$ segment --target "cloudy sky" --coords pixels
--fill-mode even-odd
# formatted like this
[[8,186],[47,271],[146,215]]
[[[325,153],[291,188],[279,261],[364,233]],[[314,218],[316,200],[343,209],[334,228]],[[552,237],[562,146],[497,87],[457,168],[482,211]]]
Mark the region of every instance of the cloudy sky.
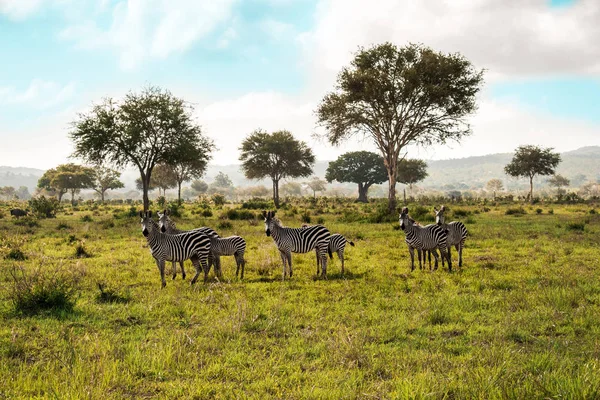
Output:
[[600,0],[157,0],[0,0],[0,165],[50,168],[67,161],[72,148],[66,132],[78,113],[104,97],[118,97],[149,84],[162,86],[195,105],[197,121],[220,149],[214,155],[213,164],[237,163],[239,142],[257,127],[268,130],[288,129],[312,146],[319,160],[330,160],[347,151],[372,148],[369,142],[356,140],[336,149],[311,137],[315,129],[314,110],[325,93],[333,88],[336,75],[359,47],[390,40],[399,46],[419,42],[443,52],[461,52],[479,68],[486,68],[485,87],[479,98],[479,110],[471,119],[473,135],[456,144],[425,149],[409,149],[409,156],[431,159],[455,158],[512,151],[521,143],[552,147],[561,152],[600,142]]

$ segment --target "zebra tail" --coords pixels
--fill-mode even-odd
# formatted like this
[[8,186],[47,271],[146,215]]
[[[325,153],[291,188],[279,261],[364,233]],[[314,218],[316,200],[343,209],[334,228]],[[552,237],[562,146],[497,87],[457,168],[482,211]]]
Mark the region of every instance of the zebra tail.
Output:
[[356,246],[355,245],[352,241],[348,240],[347,242],[352,246]]

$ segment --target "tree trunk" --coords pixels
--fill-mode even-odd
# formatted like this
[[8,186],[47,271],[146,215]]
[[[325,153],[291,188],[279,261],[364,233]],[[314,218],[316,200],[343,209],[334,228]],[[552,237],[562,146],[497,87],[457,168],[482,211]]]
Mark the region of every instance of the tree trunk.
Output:
[[274,203],[276,208],[279,208],[279,201],[278,184],[278,180],[274,179],[272,180],[273,184],[273,197]]
[[146,212],[149,210],[149,203],[148,192],[150,177],[149,175],[144,174],[143,170],[140,169],[141,178],[142,182],[143,200],[143,211]]
[[533,203],[533,176],[530,176],[530,202]]
[[74,200],[75,190],[71,190],[71,205],[74,205]]
[[65,192],[64,192],[61,190],[59,190],[57,195],[58,197],[58,202],[60,203]]
[[102,191],[100,192],[101,196],[101,203],[103,204],[105,200],[105,191]]
[[178,182],[178,204],[181,205],[181,186],[182,182]]
[[389,184],[388,199],[388,213],[391,215],[395,213],[397,204],[396,195],[397,172],[398,160],[398,154],[394,153],[393,149],[387,149],[387,153],[384,158],[384,164],[386,168],[388,175]]
[[403,188],[403,199],[405,205],[406,203],[406,188]]
[[358,189],[359,193],[358,200],[360,202],[367,203],[368,201],[367,195],[369,186],[367,186],[362,183],[358,183]]

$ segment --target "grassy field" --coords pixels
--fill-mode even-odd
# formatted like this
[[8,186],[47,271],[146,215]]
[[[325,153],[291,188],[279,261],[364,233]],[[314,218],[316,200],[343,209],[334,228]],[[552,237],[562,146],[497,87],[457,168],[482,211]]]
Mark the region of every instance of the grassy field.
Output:
[[[525,205],[523,214],[506,215],[509,205],[450,206],[469,229],[462,270],[410,271],[409,254],[397,222],[370,223],[359,221],[360,214],[371,206],[325,204],[312,211],[312,223],[323,221],[332,232],[341,232],[357,244],[346,249],[346,275],[341,277],[338,257],[329,267],[328,280],[315,279],[315,253],[293,256],[294,278],[281,282],[281,261],[272,238],[265,236],[263,222],[219,219],[222,210],[213,209],[214,217],[201,218],[193,205],[186,205],[182,217],[174,219],[182,229],[210,225],[223,235],[239,234],[248,241],[245,281],[236,280],[234,258],[223,258],[224,282],[212,281],[190,287],[191,262],[186,262],[188,280],[169,280],[165,289],[161,289],[158,270],[142,236],[138,217],[129,216],[127,206],[85,206],[41,220],[11,218],[5,211],[0,226],[0,398],[118,399],[125,398],[270,398],[347,399],[357,398],[600,399],[600,217],[591,205]],[[40,311],[27,305],[28,294],[44,285],[57,305],[66,294],[63,306]],[[278,215],[286,226],[301,226],[302,208],[279,211]]]

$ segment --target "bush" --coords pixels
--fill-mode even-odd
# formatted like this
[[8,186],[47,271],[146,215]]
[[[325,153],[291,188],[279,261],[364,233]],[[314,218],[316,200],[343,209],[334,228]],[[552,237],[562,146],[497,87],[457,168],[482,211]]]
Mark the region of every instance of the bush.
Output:
[[66,223],[62,222],[58,224],[56,228],[58,230],[62,230],[71,229],[71,227]]
[[231,220],[251,220],[255,218],[255,214],[252,212],[247,210],[241,209],[229,209],[226,213],[227,218]]
[[131,299],[131,295],[128,289],[124,291],[110,288],[107,288],[105,283],[98,283],[98,287],[100,292],[96,297],[96,301],[100,303],[128,303]]
[[535,213],[539,215],[543,213],[543,209],[539,208],[538,207],[535,211],[537,212]]
[[56,198],[47,198],[44,196],[38,196],[40,197],[29,199],[29,207],[36,216],[40,218],[51,218],[55,217],[56,213],[60,208],[60,204]]
[[261,198],[252,198],[242,204],[241,208],[246,209],[261,210],[265,210],[273,208],[274,206],[272,201],[267,201]]
[[209,209],[203,209],[201,213],[202,216],[205,217],[212,217],[213,215],[212,211]]
[[232,229],[233,227],[233,225],[228,221],[223,221],[219,223],[217,227],[219,229]]
[[165,196],[159,196],[156,200],[157,204],[160,208],[164,208],[165,204],[166,204],[166,200]]
[[456,209],[452,211],[455,218],[459,218],[466,217],[472,214],[469,210],[460,209]]
[[89,215],[85,215],[81,217],[81,221],[84,222],[93,222],[93,220],[91,216]]
[[90,255],[92,254],[88,253],[83,244],[83,242],[80,242],[77,246],[75,250],[75,257],[78,258],[88,258],[92,256]]
[[27,258],[23,252],[18,248],[12,248],[7,254],[4,259],[8,259],[18,261],[23,261]]
[[17,313],[31,315],[49,311],[68,312],[73,310],[76,300],[77,286],[79,279],[73,274],[59,268],[39,268],[33,272],[28,273],[21,267],[13,269],[10,273],[12,280],[12,287],[10,288],[9,297]]
[[26,226],[30,228],[37,227],[41,226],[40,225],[37,220],[32,217],[26,216],[28,217],[23,217],[18,220],[14,220],[14,225],[21,226]]
[[301,221],[304,223],[309,223],[311,222],[311,218],[310,211],[306,211],[301,214]]
[[519,208],[508,208],[505,212],[506,215],[522,215],[526,214],[526,210],[522,207],[517,207]]
[[585,229],[585,225],[584,223],[572,222],[570,223],[568,223],[566,227],[567,227],[568,230],[579,231],[584,231]]
[[211,199],[216,206],[220,206],[225,204],[226,200],[224,195],[217,193],[216,193],[211,196]]

